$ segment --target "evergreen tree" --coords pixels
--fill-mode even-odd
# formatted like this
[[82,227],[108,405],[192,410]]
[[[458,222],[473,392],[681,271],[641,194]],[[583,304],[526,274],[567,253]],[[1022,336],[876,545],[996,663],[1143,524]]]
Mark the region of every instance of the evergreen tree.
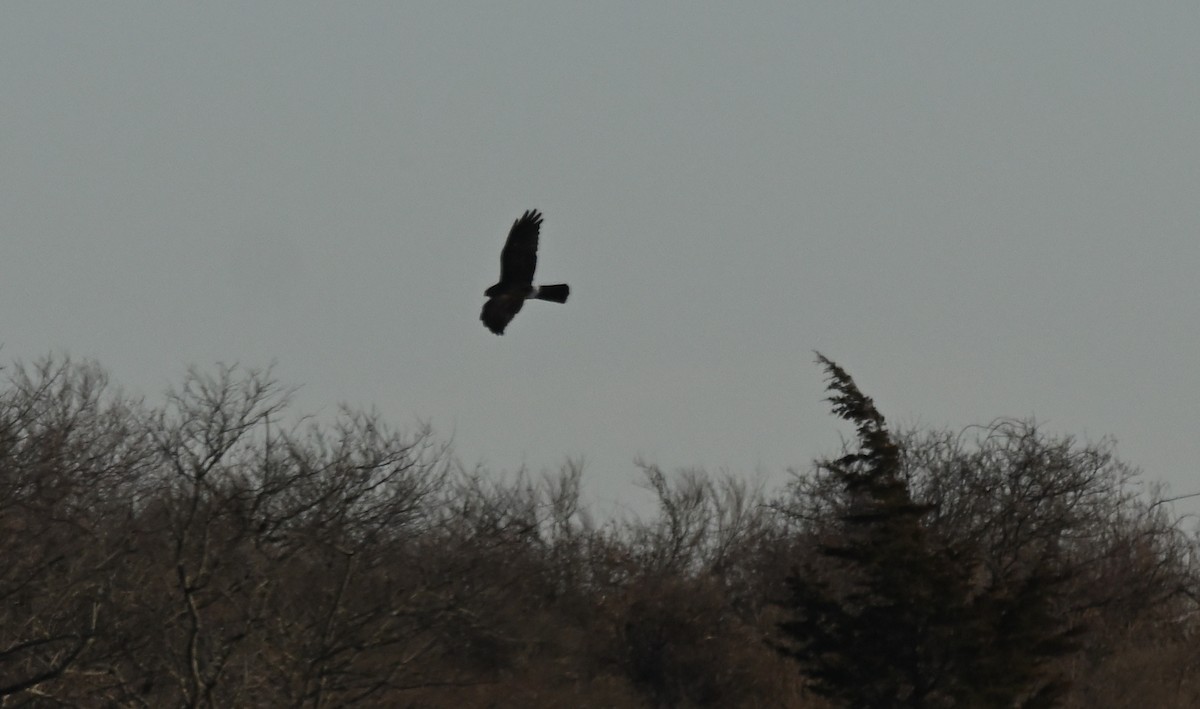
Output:
[[1064,686],[1046,675],[1046,661],[1069,649],[1069,631],[1054,611],[1054,591],[1062,580],[1050,564],[1039,564],[1015,589],[990,578],[966,541],[936,539],[922,520],[932,508],[915,502],[903,473],[902,451],[888,431],[885,419],[840,366],[818,354],[828,375],[833,413],[856,426],[858,448],[818,467],[836,480],[842,493],[838,507],[818,538],[815,558],[788,577],[787,620],[779,625],[784,639],[776,648],[799,663],[814,692],[850,708],[883,709],[890,707],[1052,707]]

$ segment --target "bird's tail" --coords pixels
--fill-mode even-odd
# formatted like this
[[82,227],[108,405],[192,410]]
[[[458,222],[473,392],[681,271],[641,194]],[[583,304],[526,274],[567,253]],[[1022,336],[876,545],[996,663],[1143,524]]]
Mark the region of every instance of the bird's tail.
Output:
[[560,303],[565,303],[568,298],[570,290],[568,284],[557,284],[555,285],[543,285],[539,287],[537,293],[534,297],[538,299]]

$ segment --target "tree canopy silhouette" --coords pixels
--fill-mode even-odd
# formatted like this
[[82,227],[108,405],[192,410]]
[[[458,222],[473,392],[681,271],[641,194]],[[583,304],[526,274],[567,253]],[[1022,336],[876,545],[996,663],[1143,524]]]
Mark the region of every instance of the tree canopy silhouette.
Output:
[[1028,574],[1016,587],[988,575],[978,552],[968,540],[940,539],[924,523],[933,506],[915,502],[903,473],[902,451],[870,397],[863,394],[846,371],[824,356],[817,355],[829,378],[830,403],[835,414],[856,426],[857,447],[819,465],[841,491],[832,518],[816,543],[817,553],[786,579],[789,595],[784,605],[790,616],[779,624],[784,640],[776,646],[783,654],[797,660],[815,692],[852,708],[959,706],[999,707],[1051,705],[1066,687],[1050,670],[1047,662],[1069,651],[1075,627],[1054,612],[1052,589],[1066,580],[1048,564]]

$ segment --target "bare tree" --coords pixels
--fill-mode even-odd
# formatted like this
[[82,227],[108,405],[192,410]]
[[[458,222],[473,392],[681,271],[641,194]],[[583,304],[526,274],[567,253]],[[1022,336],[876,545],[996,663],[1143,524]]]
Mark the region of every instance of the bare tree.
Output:
[[39,695],[46,686],[75,672],[90,660],[96,643],[116,621],[109,599],[117,592],[120,569],[133,554],[112,523],[135,514],[139,494],[138,477],[148,464],[149,448],[138,427],[138,404],[110,389],[106,375],[95,365],[47,358],[31,366],[17,366],[0,403],[0,697],[18,694]]

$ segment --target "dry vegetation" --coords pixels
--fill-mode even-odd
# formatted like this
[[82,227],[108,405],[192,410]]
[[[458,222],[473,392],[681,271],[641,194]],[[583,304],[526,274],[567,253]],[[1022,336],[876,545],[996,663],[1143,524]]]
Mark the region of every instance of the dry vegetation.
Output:
[[[834,396],[835,412],[861,426],[845,457],[820,463],[775,493],[694,471],[672,475],[641,465],[659,511],[648,519],[596,521],[580,506],[580,468],[569,464],[556,475],[498,479],[482,471],[463,471],[431,431],[395,432],[376,416],[347,409],[333,422],[299,421],[269,373],[226,368],[189,374],[161,407],[123,398],[95,365],[50,360],[14,370],[0,396],[0,706],[109,707],[699,707],[959,706],[1174,707],[1200,707],[1197,544],[1156,491],[1142,491],[1137,472],[1113,457],[1110,446],[1049,437],[1029,423],[1005,421],[978,430],[887,433],[884,422]],[[837,683],[852,681],[890,698],[869,704]],[[861,622],[868,611],[888,627],[874,638]],[[835,394],[854,384],[828,361]],[[886,539],[890,553],[882,559],[862,540]]]

